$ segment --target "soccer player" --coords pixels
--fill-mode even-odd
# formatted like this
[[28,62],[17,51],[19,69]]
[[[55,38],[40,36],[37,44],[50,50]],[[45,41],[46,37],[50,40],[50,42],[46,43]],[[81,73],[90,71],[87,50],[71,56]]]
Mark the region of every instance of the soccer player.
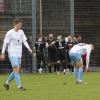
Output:
[[4,85],[5,89],[8,90],[9,90],[9,85],[11,81],[15,78],[17,86],[19,90],[27,90],[23,88],[21,84],[20,76],[19,74],[21,66],[22,50],[22,44],[24,44],[26,48],[27,48],[30,53],[32,53],[32,50],[29,46],[27,42],[27,39],[22,29],[21,30],[22,26],[22,21],[19,19],[14,19],[13,23],[14,25],[14,27],[12,29],[8,31],[4,39],[4,41],[2,49],[1,60],[5,60],[5,55],[6,57],[5,52],[6,48],[7,49],[9,58],[13,69],[12,73],[10,74]]
[[75,34],[74,38],[73,36],[73,41],[74,45],[75,45],[81,42],[81,35],[77,33],[78,34]]
[[69,50],[69,54],[71,61],[74,65],[74,72],[76,80],[76,83],[79,84],[83,84],[83,64],[82,55],[87,54],[86,59],[87,63],[86,61],[86,71],[87,71],[89,66],[90,54],[93,49],[94,51],[94,46],[91,44],[80,43],[72,47],[70,51]]
[[48,62],[48,47],[47,49],[48,43],[48,37],[46,36],[44,37],[45,47],[45,72],[47,72]]
[[69,52],[70,50],[73,46],[74,45],[72,36],[70,35],[68,35],[67,48],[67,73],[70,74],[70,72],[73,72],[73,68],[74,68],[72,64],[71,63],[70,57],[69,56]]
[[43,66],[45,63],[45,43],[42,38],[43,37],[39,37],[36,42],[35,44],[36,58],[37,64],[37,68],[39,73],[42,74]]
[[62,36],[62,34],[58,34],[56,43],[55,44],[57,51],[57,72],[59,75],[60,68],[61,63],[62,65],[64,74],[66,74],[66,43]]
[[48,38],[48,42],[46,46],[48,49],[48,65],[49,73],[53,72],[52,71],[52,67],[56,66],[57,58],[57,54],[55,46],[55,41],[54,37],[52,33],[50,33]]
[[[79,34],[75,34],[73,42],[74,44],[75,45],[81,42],[81,35]],[[84,72],[85,71],[86,65],[86,57],[87,55],[86,54],[82,56],[84,68]]]

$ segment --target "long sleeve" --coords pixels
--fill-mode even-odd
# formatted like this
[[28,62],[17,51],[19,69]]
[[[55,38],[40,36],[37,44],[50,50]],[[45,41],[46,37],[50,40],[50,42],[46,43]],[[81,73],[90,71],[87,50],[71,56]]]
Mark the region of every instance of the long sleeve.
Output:
[[2,54],[4,54],[8,44],[10,39],[10,35],[9,32],[8,32],[5,37],[4,40],[4,42],[2,48]]
[[24,46],[28,49],[31,47],[29,45],[26,39],[25,41],[23,41]]
[[87,54],[86,57],[86,67],[88,70],[89,66],[90,58],[90,54]]
[[4,42],[2,48],[2,54],[4,54],[7,46],[7,44],[8,43]]
[[89,48],[87,49],[86,62],[86,67],[88,70],[89,66],[90,58],[91,48]]
[[30,47],[27,41],[27,39],[23,31],[22,33],[23,43],[26,48],[29,49]]

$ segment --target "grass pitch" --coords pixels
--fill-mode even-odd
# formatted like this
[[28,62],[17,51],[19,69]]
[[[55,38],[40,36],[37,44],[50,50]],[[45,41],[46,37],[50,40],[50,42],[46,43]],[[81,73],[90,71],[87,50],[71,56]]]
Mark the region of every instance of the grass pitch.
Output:
[[21,74],[21,78],[23,86],[28,90],[24,91],[19,91],[16,86],[15,81],[15,79],[12,83],[11,81],[10,90],[8,91],[7,92],[3,86],[4,83],[7,78],[8,75],[0,75],[0,100],[100,100],[100,73],[99,73],[93,72],[95,73],[86,73],[84,78],[88,84],[86,85],[79,85],[75,84],[75,82],[73,76],[71,75],[64,76],[63,74],[59,75],[53,74],[44,74],[40,75],[36,74]]

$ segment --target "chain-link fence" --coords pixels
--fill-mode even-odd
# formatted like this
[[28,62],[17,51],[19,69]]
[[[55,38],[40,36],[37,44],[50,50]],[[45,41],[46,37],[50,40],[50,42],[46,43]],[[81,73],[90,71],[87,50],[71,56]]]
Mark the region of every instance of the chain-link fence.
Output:
[[[48,35],[48,33],[52,33],[56,34],[57,33],[62,33],[65,35],[69,34],[74,32],[74,16],[75,18],[75,31],[81,33],[81,35],[82,35],[85,40],[84,36],[85,37],[89,36],[88,41],[93,40],[99,41],[99,38],[96,39],[96,36],[99,35],[99,31],[100,30],[96,31],[95,38],[92,36],[94,36],[93,32],[97,29],[94,29],[99,27],[96,27],[96,23],[98,23],[99,26],[99,20],[100,18],[98,16],[100,11],[99,7],[99,0],[96,0],[96,1],[93,5],[92,1],[94,0],[89,1],[89,3],[85,3],[88,1],[81,0],[77,0],[74,2],[74,0],[0,0],[0,50],[1,50],[3,39],[7,31],[12,28],[12,20],[17,17],[22,19],[23,21],[23,29],[28,39],[28,42],[32,48],[37,34]],[[27,71],[28,71],[32,72],[35,68],[34,64],[35,60],[34,60],[32,55],[30,55],[25,47],[23,47],[23,52],[22,67]],[[0,60],[0,66],[1,66],[0,70],[3,71],[7,69],[8,71],[11,67],[10,63],[7,59],[5,62],[1,62]],[[99,64],[98,60],[96,57],[96,55],[94,56],[97,60],[97,61],[94,62],[94,65]],[[95,25],[95,27],[89,27],[90,25],[93,26],[92,23],[94,23]],[[99,18],[96,20],[92,20],[94,17]],[[94,7],[92,8],[94,12],[91,11],[90,7]],[[83,7],[87,6],[87,10]],[[85,24],[84,18],[85,19],[87,19]],[[73,15],[74,13],[74,9],[75,11],[75,16]],[[87,5],[82,5],[82,3],[86,4]],[[74,4],[75,2],[75,10],[74,8]],[[98,47],[97,49],[98,53],[99,51]],[[90,14],[92,17],[89,17]],[[89,34],[85,34],[85,32],[87,33]],[[98,44],[100,43],[98,42],[97,42]],[[91,38],[90,36],[91,33]]]
[[[36,2],[36,8],[32,9],[32,0],[1,0],[2,2],[2,9],[4,10],[0,11],[0,44],[2,48],[2,45],[3,39],[7,31],[12,28],[12,20],[17,17],[21,18],[23,21],[23,30],[24,30],[26,35],[28,39],[28,41],[31,46],[32,47],[34,39],[33,36],[35,36],[35,34],[40,34],[41,31],[39,30],[42,30],[42,34],[45,35],[46,35],[51,32],[54,33],[64,33],[62,34],[70,33],[70,0],[33,0],[33,2]],[[27,71],[28,71],[32,72],[33,66],[34,68],[32,61],[32,55],[29,55],[29,54],[25,48],[24,46],[23,48],[23,52],[22,67]],[[8,71],[11,67],[10,63],[7,59],[6,62],[0,62],[2,66],[0,70],[5,70],[5,67]],[[36,19],[36,24],[32,25],[32,13]],[[36,27],[36,33],[32,33],[32,27]],[[35,10],[37,11],[34,11]],[[35,14],[37,15],[34,15]],[[33,19],[34,21],[34,18]]]

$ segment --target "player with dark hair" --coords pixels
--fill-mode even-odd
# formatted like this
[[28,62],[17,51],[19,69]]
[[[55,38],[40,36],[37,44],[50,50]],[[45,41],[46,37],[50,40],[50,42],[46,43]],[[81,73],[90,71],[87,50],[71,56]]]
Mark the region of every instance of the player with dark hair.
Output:
[[5,56],[5,51],[7,47],[8,54],[13,70],[11,74],[9,76],[7,80],[4,85],[5,89],[8,90],[9,90],[9,85],[11,81],[15,78],[16,82],[17,85],[19,90],[26,90],[22,87],[21,83],[20,76],[19,72],[20,73],[21,66],[22,50],[22,44],[24,44],[26,48],[27,48],[30,53],[32,53],[32,51],[27,42],[27,39],[22,29],[21,30],[22,26],[22,21],[19,19],[15,19],[13,23],[14,25],[13,29],[9,30],[6,35],[4,39],[4,42],[2,48],[1,60],[4,60],[6,55]]
[[48,49],[48,65],[49,73],[53,72],[52,71],[52,67],[56,66],[57,56],[56,48],[55,45],[55,41],[54,37],[52,33],[50,33],[48,37],[48,42],[46,46]]
[[71,65],[71,60],[69,56],[69,51],[73,46],[74,45],[72,36],[71,35],[68,35],[67,39],[68,37],[67,46],[67,73],[71,74],[69,73],[72,72],[73,72],[73,68],[74,68],[72,64]]
[[44,42],[42,37],[38,37],[40,38],[37,38],[34,48],[36,53],[36,59],[37,63],[36,61],[37,66],[36,64],[38,72],[41,74],[44,66],[45,60],[45,50],[44,52],[45,48],[45,42]]
[[63,72],[66,73],[66,43],[62,36],[62,34],[58,34],[57,36],[57,40],[55,44],[57,51],[57,73],[59,74],[60,70],[60,66],[61,64],[63,68]]
[[81,35],[77,33],[77,34],[74,35],[73,40],[74,45],[75,45],[81,42]]
[[[76,35],[75,33],[74,39],[73,43],[74,41],[74,45],[75,45],[81,42],[81,36],[78,32]],[[82,57],[83,61],[84,69],[85,72],[86,64],[86,58],[87,54],[84,54]]]

